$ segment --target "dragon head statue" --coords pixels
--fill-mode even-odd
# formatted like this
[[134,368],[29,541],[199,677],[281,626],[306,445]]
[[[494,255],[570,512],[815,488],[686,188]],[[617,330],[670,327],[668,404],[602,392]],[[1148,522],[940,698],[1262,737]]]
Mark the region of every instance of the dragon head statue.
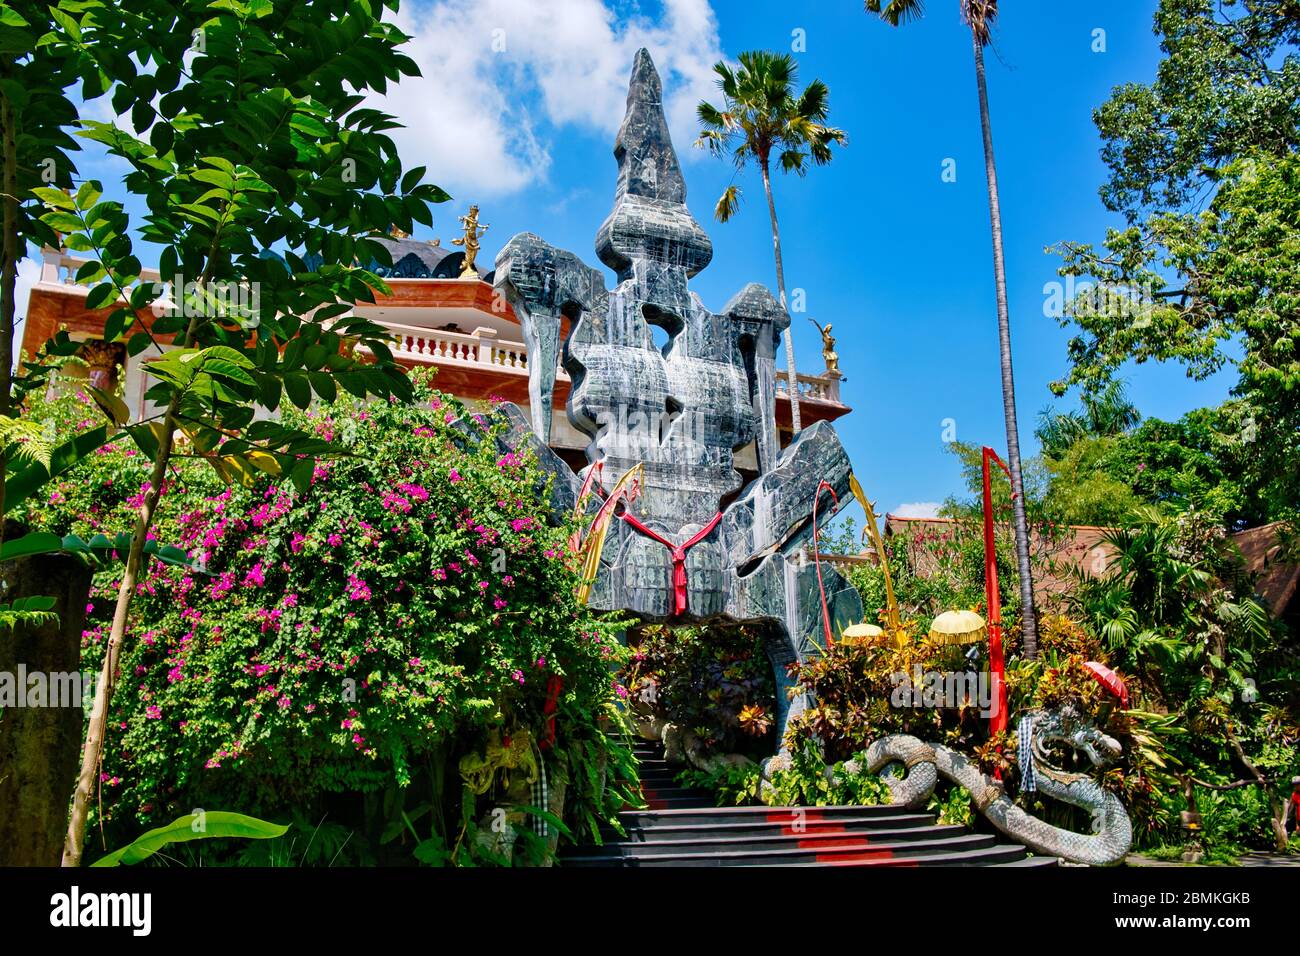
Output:
[[1046,745],[1050,743],[1061,743],[1086,755],[1093,766],[1101,767],[1111,764],[1122,755],[1122,746],[1117,740],[1098,729],[1076,704],[1070,703],[1061,707],[1035,712],[1033,720],[1033,745],[1036,758],[1041,761],[1047,760]]

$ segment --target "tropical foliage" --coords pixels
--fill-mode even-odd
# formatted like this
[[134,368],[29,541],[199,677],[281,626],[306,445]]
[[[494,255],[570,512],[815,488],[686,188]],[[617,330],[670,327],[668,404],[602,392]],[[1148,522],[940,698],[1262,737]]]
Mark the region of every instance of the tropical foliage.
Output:
[[1069,343],[1069,372],[1055,389],[1102,390],[1125,362],[1167,361],[1181,364],[1192,378],[1203,378],[1227,366],[1236,366],[1241,419],[1249,464],[1246,474],[1268,504],[1270,519],[1293,513],[1300,495],[1300,317],[1297,313],[1297,253],[1300,245],[1300,54],[1300,26],[1291,3],[1199,0],[1161,0],[1154,25],[1165,55],[1152,82],[1124,84],[1095,113],[1110,177],[1100,192],[1107,208],[1123,216],[1124,226],[1110,229],[1102,244],[1062,243],[1063,273],[1092,281],[1061,320],[1078,334]]
[[[464,862],[504,858],[483,818],[498,805],[522,831],[526,817],[507,793],[545,756],[552,788],[567,788],[564,830],[589,839],[631,795],[634,774],[609,670],[622,656],[611,622],[598,619],[573,597],[576,575],[568,566],[567,528],[552,526],[544,502],[547,477],[534,460],[499,443],[503,423],[489,410],[479,414],[434,391],[419,374],[412,381],[414,404],[339,397],[335,405],[283,412],[282,427],[299,429],[341,449],[340,457],[315,464],[305,488],[269,474],[247,486],[226,484],[183,444],[155,530],[183,545],[203,570],[150,563],[142,575],[131,626],[140,637],[122,655],[123,685],[112,706],[100,786],[105,830],[115,839],[170,820],[196,806],[220,806],[279,820],[305,820],[294,832],[304,841],[323,817],[352,831],[340,861]],[[109,445],[29,509],[34,527],[86,536],[117,525],[138,506],[149,475],[147,458],[130,446]],[[96,663],[105,651],[121,567],[98,575],[85,634],[85,659]],[[38,420],[65,422],[90,412],[80,392],[39,410]]]
[[759,757],[769,755],[775,747],[773,732],[775,704],[773,675],[759,627],[675,627],[649,624],[629,634],[629,659],[619,676],[635,713],[659,717],[691,730],[710,749]]

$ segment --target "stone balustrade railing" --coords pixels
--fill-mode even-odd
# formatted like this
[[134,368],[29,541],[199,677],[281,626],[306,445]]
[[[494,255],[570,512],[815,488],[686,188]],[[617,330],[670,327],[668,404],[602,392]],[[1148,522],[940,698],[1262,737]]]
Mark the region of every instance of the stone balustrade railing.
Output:
[[[801,401],[840,403],[840,377],[836,375],[827,375],[817,376],[799,373],[796,378],[798,393]],[[789,390],[789,382],[788,373],[784,370],[777,370],[776,375],[777,394],[788,398]]]
[[[76,272],[89,260],[83,257],[71,254],[65,251],[46,248],[42,250],[42,262],[40,283],[46,285],[58,285],[88,291],[88,286],[78,286],[75,281]],[[140,278],[145,281],[162,282],[159,270],[146,268],[141,270]]]
[[527,374],[527,361],[526,348],[523,343],[498,339],[495,330],[483,327],[470,334],[396,325],[383,323],[395,339],[393,350],[395,356],[429,364],[453,363],[519,370],[522,374]]

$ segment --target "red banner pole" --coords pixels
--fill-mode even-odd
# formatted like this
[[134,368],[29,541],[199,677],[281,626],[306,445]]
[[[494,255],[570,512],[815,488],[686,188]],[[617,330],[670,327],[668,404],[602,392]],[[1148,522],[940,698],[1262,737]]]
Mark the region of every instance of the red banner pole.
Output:
[[990,460],[995,460],[1006,470],[1000,459],[990,447],[983,447],[982,468],[986,598],[990,647],[990,668],[993,687],[994,711],[990,720],[990,730],[995,733],[1006,729],[1008,721],[1004,655],[1002,639],[1001,612],[996,563],[993,511],[991,492]]

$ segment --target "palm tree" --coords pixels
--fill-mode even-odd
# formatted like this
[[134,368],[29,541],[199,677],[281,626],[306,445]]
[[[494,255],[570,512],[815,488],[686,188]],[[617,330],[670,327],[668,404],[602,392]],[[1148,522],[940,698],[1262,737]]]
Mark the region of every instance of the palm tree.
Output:
[[[723,61],[713,67],[724,99],[721,109],[703,100],[696,109],[702,132],[694,145],[708,148],[716,155],[730,154],[738,172],[754,159],[761,172],[770,218],[779,295],[782,308],[788,308],[779,230],[771,183],[770,164],[775,150],[782,171],[806,175],[809,159],[819,166],[831,162],[831,144],[843,145],[846,141],[845,132],[827,125],[829,89],[816,78],[796,97],[797,66],[791,55],[753,50],[739,55],[740,69],[734,70]],[[796,434],[801,428],[796,367],[791,333],[788,327],[784,333],[793,429]],[[715,215],[719,222],[728,222],[738,209],[740,192],[733,181],[716,204]]]
[[1099,393],[1083,395],[1081,412],[1056,413],[1050,406],[1039,415],[1039,426],[1035,431],[1044,455],[1049,458],[1061,458],[1073,444],[1086,438],[1102,438],[1127,433],[1141,422],[1141,413],[1129,399],[1123,381],[1110,381]]
[[[1000,205],[987,93],[984,55],[998,11],[998,0],[959,0],[963,21],[969,26],[972,36],[989,199],[999,333],[1001,374],[1008,457],[1014,494],[1014,523],[1022,609],[1023,654],[1030,660],[1037,657],[1037,632],[1030,561],[1029,538],[1023,491],[1021,460],[1015,403]],[[888,24],[896,27],[923,14],[923,0],[865,0],[866,11],[877,14]]]

